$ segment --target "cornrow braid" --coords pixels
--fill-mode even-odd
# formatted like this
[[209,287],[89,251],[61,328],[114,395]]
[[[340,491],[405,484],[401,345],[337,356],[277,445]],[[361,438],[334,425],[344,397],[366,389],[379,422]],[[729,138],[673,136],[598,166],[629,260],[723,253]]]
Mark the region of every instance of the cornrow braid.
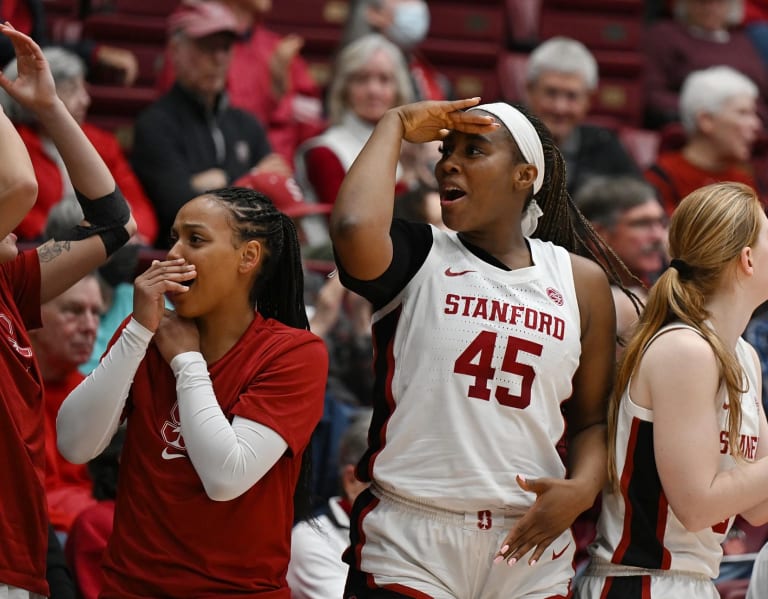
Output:
[[[207,192],[210,196],[227,205],[234,221],[233,228],[241,242],[257,238],[266,250],[259,273],[251,291],[250,300],[264,318],[272,318],[292,327],[310,330],[303,297],[304,281],[299,242],[295,227],[291,219],[277,210],[270,199],[258,191],[240,187],[230,187]],[[299,474],[293,497],[294,521],[305,519],[312,513],[312,449],[310,445],[303,453]]]
[[635,280],[640,287],[644,287],[644,283],[632,273],[595,230],[587,218],[582,214],[568,192],[566,186],[566,166],[560,151],[554,142],[548,129],[538,118],[531,114],[523,106],[515,105],[517,109],[529,119],[539,135],[543,149],[545,164],[545,172],[541,190],[531,199],[536,199],[543,213],[533,236],[546,241],[550,241],[565,248],[573,253],[590,258],[599,264],[606,273],[611,284],[619,287],[630,300],[639,315],[643,306],[641,299],[624,284],[624,280]]
[[234,221],[233,227],[241,242],[256,239],[262,242],[265,252],[260,272],[251,291],[251,300],[263,317],[275,319],[289,326],[305,329],[309,328],[303,296],[303,273],[299,242],[295,227],[291,219],[277,210],[269,198],[257,191],[248,188],[230,187],[207,192],[213,197],[227,205]]

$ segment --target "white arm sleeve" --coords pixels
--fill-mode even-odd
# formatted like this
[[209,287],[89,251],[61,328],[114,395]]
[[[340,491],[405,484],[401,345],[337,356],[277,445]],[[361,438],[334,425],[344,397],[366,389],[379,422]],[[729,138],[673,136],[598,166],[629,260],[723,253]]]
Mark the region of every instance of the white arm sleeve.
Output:
[[235,416],[231,425],[223,412],[215,395],[205,360],[199,352],[185,352],[174,357],[170,365],[176,377],[176,385],[182,434],[188,455],[209,497],[216,501],[226,501],[236,498],[249,489],[266,474],[285,452],[288,446],[286,441],[272,429],[246,418]]
[[109,443],[118,427],[121,415],[137,369],[153,336],[151,332],[132,318],[105,357],[89,375],[70,393],[60,408],[57,418],[57,443],[60,453],[70,462],[79,464],[85,463],[102,452]]

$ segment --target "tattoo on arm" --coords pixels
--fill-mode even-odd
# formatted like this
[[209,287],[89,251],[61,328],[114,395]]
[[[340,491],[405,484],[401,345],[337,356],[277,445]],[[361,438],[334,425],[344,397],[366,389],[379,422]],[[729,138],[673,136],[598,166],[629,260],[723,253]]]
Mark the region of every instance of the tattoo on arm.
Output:
[[64,252],[69,252],[71,248],[71,241],[60,241],[50,240],[37,248],[40,263],[44,263],[52,261]]

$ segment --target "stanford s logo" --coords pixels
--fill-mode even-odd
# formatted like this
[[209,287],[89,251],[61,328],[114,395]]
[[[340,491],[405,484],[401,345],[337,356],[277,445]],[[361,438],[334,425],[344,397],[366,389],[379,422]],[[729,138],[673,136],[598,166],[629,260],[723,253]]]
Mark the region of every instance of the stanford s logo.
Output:
[[548,296],[556,305],[561,306],[563,305],[564,301],[562,294],[557,290],[549,286],[546,290]]
[[480,530],[489,530],[492,526],[492,515],[491,511],[487,510],[479,510],[478,513],[478,520],[477,525]]
[[5,334],[6,339],[16,352],[25,358],[31,358],[33,354],[31,347],[24,347],[20,346],[15,336],[15,331],[12,322],[8,316],[3,313],[0,313],[0,329],[2,329]]
[[179,412],[178,401],[176,401],[171,408],[170,416],[170,420],[164,423],[161,430],[161,434],[167,446],[163,450],[161,454],[163,459],[168,460],[187,457],[184,441],[181,432],[181,428]]

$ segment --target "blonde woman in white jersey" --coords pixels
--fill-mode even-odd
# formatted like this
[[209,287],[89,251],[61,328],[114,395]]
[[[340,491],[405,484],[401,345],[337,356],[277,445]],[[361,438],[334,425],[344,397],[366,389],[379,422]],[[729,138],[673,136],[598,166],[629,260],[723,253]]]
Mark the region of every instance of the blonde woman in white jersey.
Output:
[[720,597],[711,579],[717,578],[722,552],[720,547],[737,513],[754,525],[768,522],[768,449],[760,440],[768,431],[762,406],[760,368],[755,350],[740,338],[754,309],[768,299],[768,220],[753,189],[738,183],[721,183],[700,188],[685,198],[673,214],[669,232],[671,267],[654,284],[637,329],[622,359],[609,413],[609,484],[604,491],[596,541],[590,548],[591,562],[579,584],[578,597],[607,599],[716,598]]
[[[606,477],[605,413],[613,373],[615,321],[608,276],[592,261],[566,251],[605,250],[565,192],[562,158],[541,124],[505,103],[481,105],[476,98],[451,102],[425,102],[392,108],[380,121],[344,181],[332,214],[331,231],[342,283],[374,302],[374,413],[367,452],[357,469],[358,477],[372,484],[355,502],[351,520],[351,547],[344,556],[351,568],[344,597],[352,599],[402,597],[476,599],[569,597],[574,543],[569,527],[579,513],[591,506]],[[443,141],[442,156],[436,167],[443,221],[454,233],[392,218],[396,166],[402,139],[412,142]],[[563,464],[557,446],[568,430],[568,466]]]

